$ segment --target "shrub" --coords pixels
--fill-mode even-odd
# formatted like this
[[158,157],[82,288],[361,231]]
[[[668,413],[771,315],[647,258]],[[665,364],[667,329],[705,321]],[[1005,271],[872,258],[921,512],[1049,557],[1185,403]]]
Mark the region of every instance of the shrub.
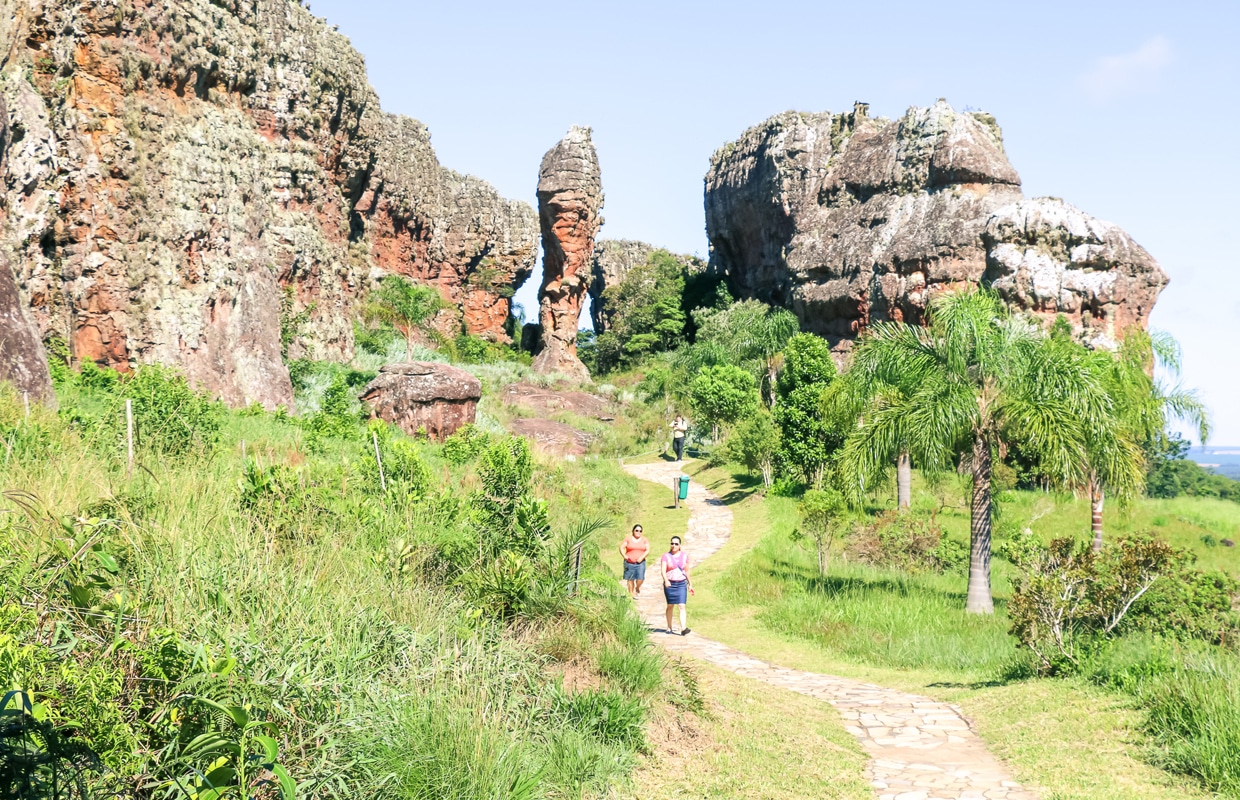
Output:
[[[211,450],[218,442],[224,414],[222,406],[193,390],[184,377],[167,368],[152,365],[142,367],[121,384],[121,394],[132,401],[137,438],[143,446],[163,455],[175,457]],[[89,373],[84,369],[83,378]]]
[[761,408],[758,413],[751,416],[741,423],[729,438],[726,450],[730,458],[742,464],[749,472],[760,471],[764,486],[769,488],[773,481],[775,459],[780,446],[780,433],[769,412]]
[[847,502],[841,493],[834,489],[811,489],[805,492],[797,510],[800,526],[791,533],[794,541],[804,538],[810,539],[815,543],[819,573],[826,574],[828,565],[829,552],[834,539],[847,523]]
[[472,519],[480,534],[481,552],[494,556],[507,550],[524,555],[533,555],[540,551],[549,533],[550,527],[546,503],[533,497],[531,484],[533,461],[528,442],[524,438],[508,436],[498,440],[488,447],[481,456],[478,471],[483,487],[471,495]]
[[463,426],[444,440],[442,453],[444,458],[454,464],[463,464],[473,460],[485,450],[490,443],[490,436],[472,423]]
[[1191,558],[1184,552],[1146,534],[1121,539],[1096,554],[1088,543],[1079,545],[1069,538],[1056,539],[1025,565],[1025,573],[1014,590],[1008,607],[1013,635],[1037,657],[1044,671],[1078,668],[1081,654],[1095,639],[1123,632],[1122,625],[1138,624],[1142,609],[1137,604],[1160,580],[1170,582],[1182,576]]
[[940,572],[958,570],[968,563],[968,549],[961,543],[945,538],[941,529],[933,517],[927,518],[918,514],[889,511],[880,516],[872,524],[857,527],[848,539],[847,550],[850,557],[867,564],[913,573],[924,572]]
[[321,452],[329,439],[355,439],[360,431],[361,408],[345,374],[336,374],[325,392],[318,411],[302,420],[301,424],[307,435],[306,439],[307,447],[313,452]]

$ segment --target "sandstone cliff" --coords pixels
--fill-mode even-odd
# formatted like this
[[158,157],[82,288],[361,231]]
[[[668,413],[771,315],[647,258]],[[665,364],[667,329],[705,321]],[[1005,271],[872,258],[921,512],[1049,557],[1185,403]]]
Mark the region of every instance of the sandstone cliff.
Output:
[[544,255],[543,278],[539,294],[542,349],[534,361],[534,370],[543,373],[558,372],[584,380],[589,380],[589,373],[577,357],[576,342],[580,314],[590,276],[595,237],[603,221],[600,213],[603,203],[600,168],[589,128],[574,126],[563,139],[545,154],[540,169],[538,188],[539,211]]
[[864,103],[845,114],[787,112],[749,130],[713,155],[705,183],[706,218],[712,268],[726,273],[740,294],[793,308],[805,329],[821,334],[842,351],[872,322],[887,319],[920,322],[929,297],[938,290],[982,283],[993,285],[1011,306],[1049,318],[1065,314],[1083,339],[1106,347],[1127,325],[1143,325],[1168,278],[1153,258],[1118,227],[1097,220],[1056,198],[1025,199],[1018,176],[1006,157],[995,119],[984,113],[960,113],[941,100],[930,108],[912,108],[899,120],[869,119]]
[[432,283],[460,310],[460,323],[472,333],[503,340],[511,292],[532,270],[537,245],[535,215],[528,205],[505,201],[487,184],[440,167],[424,125],[383,112],[367,80],[363,59],[335,29],[290,0],[0,0],[0,44],[8,54],[1,77],[13,133],[3,187],[9,212],[0,230],[0,253],[10,258],[24,302],[41,336],[66,339],[74,356],[123,369],[150,361],[180,366],[198,385],[232,403],[291,404],[292,393],[281,350],[293,357],[348,359],[352,350],[352,305],[375,277],[391,271]]

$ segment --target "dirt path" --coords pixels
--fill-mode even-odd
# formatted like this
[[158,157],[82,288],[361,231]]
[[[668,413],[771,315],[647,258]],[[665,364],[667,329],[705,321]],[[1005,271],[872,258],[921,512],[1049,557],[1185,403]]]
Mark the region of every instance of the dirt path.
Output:
[[[664,604],[654,558],[650,559],[653,572],[638,605],[657,642],[669,650],[698,658],[744,676],[827,701],[839,710],[848,731],[857,737],[872,757],[867,774],[879,800],[1037,800],[1037,795],[1013,781],[1004,765],[991,755],[956,706],[853,680],[774,666],[692,632],[688,636],[668,635],[665,630]],[[696,482],[690,484],[688,503],[689,522],[683,546],[696,565],[720,550],[730,537],[733,515],[721,500]],[[671,462],[623,466],[633,476],[667,486],[670,503],[672,480],[681,473],[681,465]]]

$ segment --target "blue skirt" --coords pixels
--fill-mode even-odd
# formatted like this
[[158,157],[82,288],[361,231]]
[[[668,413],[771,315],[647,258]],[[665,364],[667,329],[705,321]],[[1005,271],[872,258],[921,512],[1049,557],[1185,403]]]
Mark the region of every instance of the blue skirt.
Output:
[[687,580],[671,581],[669,586],[664,588],[665,599],[668,605],[681,605],[687,603]]
[[625,561],[623,569],[623,580],[645,580],[646,565],[646,561],[645,560],[635,563]]

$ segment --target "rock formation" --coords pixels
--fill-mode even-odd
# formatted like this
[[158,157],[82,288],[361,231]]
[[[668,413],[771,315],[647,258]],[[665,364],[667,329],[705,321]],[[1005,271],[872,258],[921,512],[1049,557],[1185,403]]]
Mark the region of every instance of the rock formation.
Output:
[[580,380],[589,380],[589,372],[576,356],[576,340],[581,309],[590,276],[595,237],[603,221],[600,213],[603,203],[600,169],[589,128],[574,126],[563,139],[544,156],[540,169],[538,188],[539,214],[544,255],[543,279],[539,294],[542,349],[534,361],[534,369],[541,373],[558,372]]
[[529,439],[540,449],[551,454],[576,456],[585,454],[590,446],[597,437],[563,423],[548,419],[534,418],[518,418],[510,421],[509,428],[512,433]]
[[[24,313],[23,303],[8,258],[0,251],[0,381],[8,382],[28,399],[55,406],[55,399],[46,354],[37,330]],[[0,174],[4,173],[10,141],[7,107],[0,95]],[[0,213],[5,210],[0,197]]]
[[841,352],[872,322],[887,319],[921,322],[929,297],[938,290],[983,283],[991,285],[1014,307],[1049,319],[1063,313],[1083,340],[1107,347],[1126,326],[1144,323],[1168,278],[1152,257],[1118,227],[1097,220],[1056,198],[1025,199],[1018,175],[1005,157],[999,128],[990,114],[956,112],[943,100],[929,108],[912,108],[896,122],[869,118],[864,103],[845,114],[786,112],[750,129],[714,154],[705,184],[705,202],[712,269],[725,272],[740,294],[794,309],[805,329],[823,335]]
[[[653,245],[642,241],[602,239],[595,243],[592,264],[592,279],[588,289],[591,300],[591,315],[594,332],[603,333],[610,327],[608,306],[604,293],[607,288],[618,285],[634,267],[645,264],[651,254],[660,249]],[[706,268],[705,262],[695,256],[672,254],[691,273],[703,272]]]
[[379,374],[366,388],[360,398],[370,405],[374,416],[397,425],[413,436],[422,432],[440,442],[464,425],[475,422],[477,403],[481,396],[481,383],[476,377],[461,369],[437,362],[406,362],[382,366]]
[[512,288],[531,273],[538,244],[535,214],[528,205],[504,200],[487,184],[440,167],[424,125],[382,112],[360,56],[334,28],[290,0],[115,0],[27,2],[0,0],[0,44],[8,54],[0,80],[14,134],[2,186],[9,212],[0,230],[0,251],[15,267],[18,288],[41,337],[65,339],[75,359],[89,359],[123,370],[151,361],[180,367],[196,384],[232,404],[289,405],[293,394],[282,356],[345,359],[352,355],[353,303],[384,273],[398,273],[433,284],[460,311],[455,323],[476,334],[502,341]]

